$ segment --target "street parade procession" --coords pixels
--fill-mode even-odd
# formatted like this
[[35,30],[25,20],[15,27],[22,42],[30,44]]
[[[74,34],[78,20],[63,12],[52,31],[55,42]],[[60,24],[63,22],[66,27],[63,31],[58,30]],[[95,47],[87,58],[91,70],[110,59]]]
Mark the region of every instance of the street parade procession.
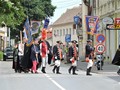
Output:
[[[14,51],[13,55],[14,55],[12,68],[14,69],[15,73],[23,73],[21,72],[27,73],[31,72],[32,73],[38,73],[37,69],[41,68],[41,72],[44,73],[46,73],[46,65],[51,63],[51,62],[55,63],[53,65],[53,70],[51,70],[52,72],[57,74],[61,74],[60,71],[60,65],[62,60],[64,60],[64,58],[63,51],[61,47],[62,43],[61,41],[57,41],[56,44],[52,48],[49,43],[46,39],[47,39],[47,28],[49,23],[49,19],[46,19],[44,23],[44,25],[41,30],[41,32],[37,37],[33,36],[37,33],[38,35],[38,30],[34,31],[36,30],[33,31],[33,29],[38,29],[39,27],[39,25],[32,29],[31,29],[29,21],[29,19],[27,18],[24,25],[23,38],[21,41],[16,43],[14,47]],[[78,75],[75,72],[77,65],[78,53],[76,45],[77,41],[74,40],[70,43],[72,43],[69,48],[69,53],[70,61],[72,65],[68,71],[70,74],[71,72],[71,70],[73,70],[72,74],[74,75]],[[36,24],[38,24],[37,21]],[[20,37],[22,38],[22,36]]]
[[46,64],[48,63],[50,64],[52,57],[51,48],[49,44],[50,43],[46,41],[47,35],[47,29],[46,31],[49,21],[46,21],[49,19],[46,19],[45,23],[44,28],[42,28],[41,32],[41,36],[34,37],[32,36],[36,34],[37,33],[38,35],[39,23],[35,22],[37,23],[34,22],[34,28],[31,28],[30,26],[29,19],[27,18],[24,25],[24,30],[23,34],[24,32],[23,42],[22,40],[18,43],[16,43],[14,51],[13,68],[15,71],[16,72],[22,73],[20,72],[29,73],[27,72],[35,73],[39,73],[37,72],[38,68],[42,67],[42,70],[40,70],[44,73],[47,73],[45,72]]

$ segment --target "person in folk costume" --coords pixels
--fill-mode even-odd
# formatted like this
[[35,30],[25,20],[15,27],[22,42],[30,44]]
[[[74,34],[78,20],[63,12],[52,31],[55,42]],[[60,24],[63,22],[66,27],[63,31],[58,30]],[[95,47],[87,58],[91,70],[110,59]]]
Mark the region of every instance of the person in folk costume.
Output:
[[86,52],[86,53],[85,57],[89,59],[87,67],[86,75],[92,76],[91,75],[93,74],[90,74],[93,64],[94,52],[94,47],[92,45],[92,40],[87,40],[87,43],[85,48]]
[[21,41],[18,45],[18,65],[19,71],[17,72],[21,73],[22,69],[21,65],[21,61],[23,57],[24,53],[24,45]]
[[14,69],[17,74],[18,70],[18,43],[16,43],[14,47],[13,54],[13,64],[12,68]]
[[59,72],[60,68],[60,64],[62,59],[63,59],[62,55],[62,51],[60,47],[60,45],[61,41],[57,41],[57,46],[56,44],[53,48],[53,54],[55,62],[55,63],[54,67],[52,71],[53,71],[54,74],[56,69],[56,74],[62,74]]
[[70,60],[72,64],[68,70],[69,74],[71,73],[71,70],[73,70],[73,74],[72,72],[73,75],[77,75],[79,74],[75,73],[77,65],[78,53],[76,45],[76,41],[74,40],[73,39],[72,44],[69,48],[69,54]]
[[24,37],[23,39],[24,45],[24,53],[21,63],[22,70],[26,73],[27,73],[31,70],[28,69],[31,69],[32,65],[32,60],[30,60],[31,48],[31,47],[33,43],[33,40],[30,44],[26,43],[28,42],[28,39]]
[[34,42],[31,48],[31,56],[30,57],[32,61],[32,65],[31,72],[34,73],[38,73],[37,70],[37,65],[39,62],[39,56],[40,50],[38,44],[39,44],[38,41],[37,37],[34,41]]
[[43,29],[42,32],[42,34],[40,46],[40,54],[42,58],[42,70],[40,70],[44,73],[46,73],[45,69],[46,67],[47,62],[48,64],[48,54],[49,52],[48,47],[46,42],[47,34],[46,29]]

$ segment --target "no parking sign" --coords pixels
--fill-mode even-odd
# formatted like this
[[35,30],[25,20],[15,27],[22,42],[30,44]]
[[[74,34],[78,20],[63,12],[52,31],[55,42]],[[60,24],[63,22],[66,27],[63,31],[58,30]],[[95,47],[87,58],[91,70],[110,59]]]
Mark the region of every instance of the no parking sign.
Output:
[[97,44],[96,48],[96,52],[100,54],[102,54],[105,50],[106,49],[104,45],[102,43],[98,43],[100,44]]
[[105,40],[105,36],[102,34],[98,34],[96,38],[96,41],[99,43],[103,43]]

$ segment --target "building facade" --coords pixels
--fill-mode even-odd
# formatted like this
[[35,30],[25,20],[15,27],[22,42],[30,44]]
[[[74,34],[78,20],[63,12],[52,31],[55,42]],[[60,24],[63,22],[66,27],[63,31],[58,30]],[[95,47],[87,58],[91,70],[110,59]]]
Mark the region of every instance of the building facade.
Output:
[[52,29],[52,38],[53,36],[52,41],[53,44],[51,45],[55,45],[57,43],[55,42],[59,40],[63,42],[63,44],[67,44],[66,43],[65,37],[68,35],[71,35],[71,41],[74,40],[78,41],[77,32],[76,34],[76,29],[73,28],[74,22],[74,16],[79,15],[79,13],[81,13],[82,6],[80,4],[80,6],[72,8],[73,9],[68,9],[65,13],[64,12],[58,20],[57,20],[51,25]]
[[1,27],[0,30],[0,51],[4,49],[7,45],[7,27]]
[[120,18],[120,0],[94,0],[95,4],[94,8],[93,9],[93,15],[98,16],[99,16],[100,20],[100,21],[102,24],[102,28],[99,33],[101,33],[105,35],[106,39],[104,45],[105,43],[106,49],[105,55],[109,57],[111,61],[113,59],[117,48],[118,48],[118,46],[120,43],[120,31],[118,30],[108,30],[106,29],[106,25],[103,25],[102,21],[105,17],[109,17],[113,19],[114,20],[116,18]]

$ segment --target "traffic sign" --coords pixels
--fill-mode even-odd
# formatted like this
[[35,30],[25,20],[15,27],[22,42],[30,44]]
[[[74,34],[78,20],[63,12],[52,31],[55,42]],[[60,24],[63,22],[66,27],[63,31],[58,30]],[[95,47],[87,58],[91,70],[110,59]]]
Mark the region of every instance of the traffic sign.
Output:
[[96,48],[95,48],[97,53],[102,54],[105,50],[106,49],[104,45],[100,43],[98,44],[97,44]]
[[98,34],[96,38],[96,41],[99,43],[103,43],[105,40],[105,36],[102,34]]
[[113,19],[110,17],[105,17],[105,19],[104,17],[102,21],[105,26],[107,25],[105,24],[112,24],[113,23]]
[[71,40],[71,34],[66,34],[65,39],[66,42],[70,42]]

